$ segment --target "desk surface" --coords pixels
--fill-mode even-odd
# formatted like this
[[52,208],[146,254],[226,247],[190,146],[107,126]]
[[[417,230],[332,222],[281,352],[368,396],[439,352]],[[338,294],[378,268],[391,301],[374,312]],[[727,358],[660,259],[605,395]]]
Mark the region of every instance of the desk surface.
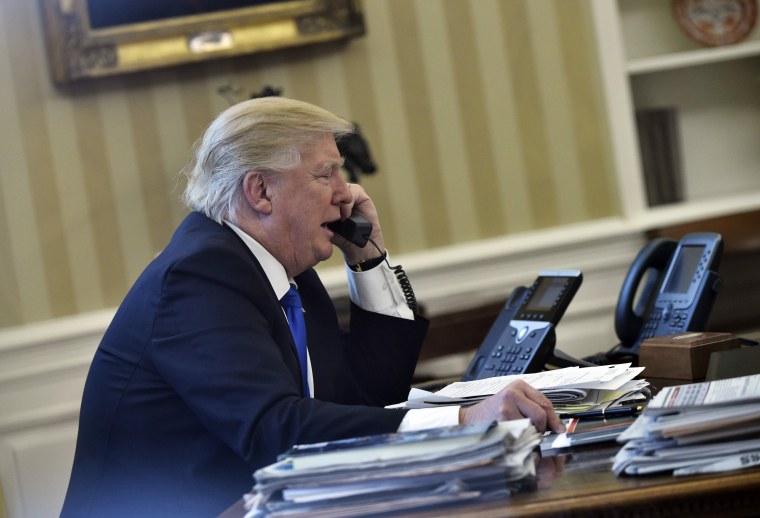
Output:
[[[538,462],[538,490],[516,495],[507,499],[485,503],[456,506],[408,515],[416,517],[464,516],[481,518],[502,517],[530,517],[659,516],[757,516],[760,511],[760,468],[723,474],[682,477],[663,476],[631,477],[617,477],[611,470],[612,458],[619,448],[616,443],[599,446],[589,446],[573,450],[563,455],[541,458]],[[245,513],[239,501],[219,518],[241,518]]]
[[[641,477],[616,477],[611,469],[612,458],[620,446],[613,444],[600,447],[586,447],[562,456],[541,458],[539,465],[539,488],[535,491],[517,495],[502,501],[465,507],[456,514],[452,508],[452,514],[477,517],[518,516],[607,516],[757,516],[760,505],[760,470],[756,469],[719,475],[708,475],[676,478],[669,475]],[[418,516],[440,516],[441,512],[416,515]]]

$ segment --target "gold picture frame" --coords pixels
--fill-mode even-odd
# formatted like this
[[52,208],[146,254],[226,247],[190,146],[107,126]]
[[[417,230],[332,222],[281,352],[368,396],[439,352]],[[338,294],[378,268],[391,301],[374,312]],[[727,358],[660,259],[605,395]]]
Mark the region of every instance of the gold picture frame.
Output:
[[[126,22],[91,24],[92,1],[109,2],[112,6],[115,0],[41,0],[52,79],[58,84],[223,57],[250,54],[284,48],[346,39],[363,35],[365,31],[361,0],[324,0],[250,1],[251,5],[201,13]],[[242,5],[246,0],[238,0],[229,4]],[[126,0],[132,9],[135,0]]]

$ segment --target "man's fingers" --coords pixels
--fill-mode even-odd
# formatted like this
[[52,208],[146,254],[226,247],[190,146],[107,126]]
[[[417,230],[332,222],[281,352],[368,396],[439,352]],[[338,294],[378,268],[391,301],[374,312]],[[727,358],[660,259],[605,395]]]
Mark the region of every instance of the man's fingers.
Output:
[[529,418],[538,431],[543,433],[546,429],[547,423],[547,410],[530,399],[526,397],[518,402],[517,406],[523,416]]
[[522,380],[517,380],[508,386],[505,390],[509,392],[512,401],[522,415],[529,418],[537,429],[543,433],[547,428],[555,432],[560,432],[564,431],[564,425],[556,414],[551,402],[545,395]]
[[541,432],[549,429],[555,432],[560,433],[564,431],[564,425],[555,412],[551,403],[544,395],[523,381],[519,380],[512,383],[496,394],[469,408],[463,408],[460,412],[460,418],[462,422],[473,422],[483,420],[506,420],[524,418],[529,418],[535,427]]
[[544,409],[546,413],[546,427],[552,431],[558,433],[562,433],[566,431],[564,424],[557,414],[550,400],[541,392],[535,389],[531,388],[532,389],[526,392],[526,396]]

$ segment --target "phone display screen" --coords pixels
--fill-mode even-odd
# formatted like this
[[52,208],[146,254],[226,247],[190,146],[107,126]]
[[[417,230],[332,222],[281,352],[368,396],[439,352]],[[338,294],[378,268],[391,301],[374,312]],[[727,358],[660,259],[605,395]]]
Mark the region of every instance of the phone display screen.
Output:
[[513,321],[527,321],[541,323],[555,324],[559,321],[582,282],[582,276],[579,270],[546,270],[541,272],[528,291],[513,317]]
[[694,277],[705,249],[705,246],[682,246],[679,251],[665,286],[663,292],[668,293],[687,293]]
[[545,312],[551,309],[557,302],[560,296],[568,283],[567,278],[561,277],[543,277],[525,306],[525,311],[530,312]]

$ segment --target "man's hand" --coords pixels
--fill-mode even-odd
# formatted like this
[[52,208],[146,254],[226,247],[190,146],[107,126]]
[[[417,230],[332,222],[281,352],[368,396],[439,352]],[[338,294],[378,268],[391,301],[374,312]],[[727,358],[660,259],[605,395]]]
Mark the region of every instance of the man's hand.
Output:
[[538,431],[542,433],[548,429],[556,433],[566,432],[565,426],[555,412],[551,403],[543,394],[522,380],[516,380],[500,391],[481,402],[470,407],[461,407],[460,412],[460,423],[469,423],[481,421],[506,420],[524,418],[529,418]]
[[[384,240],[380,226],[377,211],[371,199],[360,185],[356,184],[348,184],[348,188],[352,195],[352,202],[341,206],[341,219],[346,219],[354,210],[369,220],[373,226],[371,238],[382,252],[385,250]],[[356,264],[373,258],[380,257],[381,253],[370,242],[363,248],[357,247],[340,236],[335,236],[332,241],[343,251],[344,257],[347,264]]]

